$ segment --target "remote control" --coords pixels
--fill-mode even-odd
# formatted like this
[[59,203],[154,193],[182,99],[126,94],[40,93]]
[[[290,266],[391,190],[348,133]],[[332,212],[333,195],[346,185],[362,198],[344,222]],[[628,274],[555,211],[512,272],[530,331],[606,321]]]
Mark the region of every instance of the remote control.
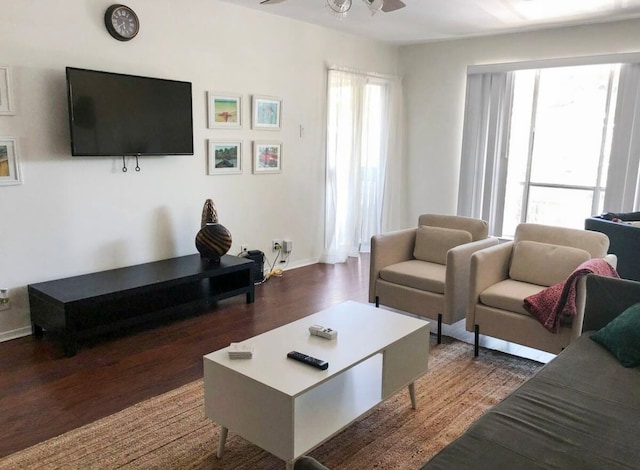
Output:
[[325,371],[328,367],[328,362],[312,357],[296,351],[292,351],[287,354],[287,357],[304,363],[311,366]]
[[314,324],[309,327],[309,331],[311,335],[313,335],[327,339],[332,340],[337,337],[337,331],[317,324]]

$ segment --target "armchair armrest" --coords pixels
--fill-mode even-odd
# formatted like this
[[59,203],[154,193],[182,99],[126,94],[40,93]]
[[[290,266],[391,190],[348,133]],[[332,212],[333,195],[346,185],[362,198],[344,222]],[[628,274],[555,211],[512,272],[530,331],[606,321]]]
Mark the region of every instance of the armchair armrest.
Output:
[[513,242],[511,241],[477,251],[471,256],[468,306],[466,318],[466,329],[473,332],[475,323],[475,307],[478,302],[480,293],[492,285],[504,280],[508,279],[509,269],[513,247]]
[[457,318],[461,318],[465,316],[467,307],[469,286],[470,264],[471,256],[477,251],[499,244],[498,238],[492,237],[457,246],[449,250],[447,254],[445,290],[445,294],[449,290],[456,292],[460,295],[445,295],[445,314]]
[[379,272],[387,266],[401,262],[413,259],[413,254],[417,228],[412,228],[372,236],[371,241],[370,268],[369,297],[369,302],[375,302],[375,283],[379,276]]
[[604,258],[610,265],[617,269],[617,262],[618,260],[617,255],[613,254],[609,253],[611,254],[607,254]]

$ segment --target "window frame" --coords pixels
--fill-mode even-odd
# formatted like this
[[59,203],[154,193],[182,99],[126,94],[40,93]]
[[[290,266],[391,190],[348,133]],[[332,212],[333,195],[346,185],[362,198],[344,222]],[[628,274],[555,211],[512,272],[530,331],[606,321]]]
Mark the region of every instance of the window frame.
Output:
[[[554,59],[503,64],[492,64],[467,67],[467,87],[465,104],[458,204],[458,215],[480,218],[488,221],[491,235],[502,236],[506,176],[506,156],[511,115],[510,102],[513,98],[513,72],[520,70],[602,64],[620,64],[619,86],[615,99],[607,99],[607,122],[603,127],[603,132],[607,131],[612,119],[615,124],[611,139],[611,151],[607,176],[607,189],[602,186],[603,174],[600,170],[595,186],[583,188],[570,185],[559,185],[564,189],[585,189],[594,191],[594,196],[602,196],[604,190],[603,210],[613,212],[626,212],[640,209],[640,152],[635,152],[640,146],[640,53],[631,53],[561,59]],[[598,206],[598,197],[593,197],[592,202],[592,215],[601,210]],[[603,147],[609,143],[602,139],[599,166],[603,164],[602,153]],[[611,78],[606,98],[611,98]],[[611,112],[610,106],[612,102],[616,103],[615,113]],[[530,171],[526,179],[530,184]],[[499,84],[494,90],[494,82]]]

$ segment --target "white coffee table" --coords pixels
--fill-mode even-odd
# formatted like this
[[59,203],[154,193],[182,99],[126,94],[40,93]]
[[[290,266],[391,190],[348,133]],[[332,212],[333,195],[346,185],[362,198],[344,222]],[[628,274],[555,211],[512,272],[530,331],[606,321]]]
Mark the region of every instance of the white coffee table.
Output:
[[[413,382],[427,371],[430,327],[426,321],[351,301],[340,304],[247,340],[254,345],[253,359],[230,360],[225,348],[204,356],[204,387],[206,416],[222,426],[217,457],[222,457],[228,429],[285,461],[289,470],[295,460],[330,438],[376,405],[408,385],[412,407],[416,407]],[[287,358],[287,353],[294,350],[328,361],[330,366],[324,371]],[[328,340],[309,334],[308,327],[313,324],[320,324],[338,331],[337,340]]]

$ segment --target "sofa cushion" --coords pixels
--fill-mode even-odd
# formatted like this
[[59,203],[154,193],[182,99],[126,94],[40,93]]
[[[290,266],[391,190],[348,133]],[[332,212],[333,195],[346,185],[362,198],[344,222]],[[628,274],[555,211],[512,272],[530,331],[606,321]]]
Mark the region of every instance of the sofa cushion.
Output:
[[414,250],[414,259],[446,265],[447,254],[450,249],[455,247],[472,241],[472,237],[470,233],[463,230],[426,226],[421,226],[417,228]]
[[544,290],[543,286],[533,284],[509,279],[500,282],[491,286],[481,293],[479,297],[482,304],[491,307],[527,315],[530,315],[524,308],[524,298]]
[[380,278],[386,281],[426,291],[443,294],[445,282],[446,269],[445,265],[417,260],[411,260],[391,265],[381,270],[379,274]]
[[594,341],[603,346],[613,354],[624,367],[635,367],[640,365],[640,302],[628,308],[621,314],[604,327],[591,336]]
[[510,278],[519,281],[545,286],[550,286],[562,282],[582,263],[591,258],[587,251],[577,248],[530,241],[520,241],[514,245],[513,255],[509,273]]
[[584,470],[637,469],[640,456],[637,431],[640,417],[640,375],[636,369],[624,369],[613,357],[583,334],[532,378],[501,402],[489,410],[458,439],[446,447],[421,470],[474,470],[479,468],[497,470],[579,469]]

